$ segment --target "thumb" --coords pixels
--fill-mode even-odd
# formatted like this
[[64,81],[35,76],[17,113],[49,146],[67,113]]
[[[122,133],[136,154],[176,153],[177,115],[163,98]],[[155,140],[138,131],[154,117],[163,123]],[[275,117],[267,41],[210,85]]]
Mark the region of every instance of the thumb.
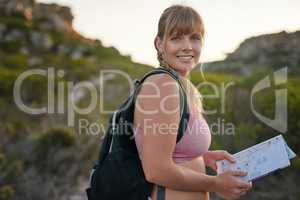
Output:
[[217,171],[217,166],[215,162],[212,166],[212,168],[216,173]]
[[242,171],[231,171],[231,173],[233,176],[237,176],[242,177],[247,175],[249,173]]

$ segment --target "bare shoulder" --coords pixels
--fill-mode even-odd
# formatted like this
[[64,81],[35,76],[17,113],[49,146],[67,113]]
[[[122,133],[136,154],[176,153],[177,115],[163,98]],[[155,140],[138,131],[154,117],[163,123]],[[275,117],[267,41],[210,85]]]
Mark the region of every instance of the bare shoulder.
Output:
[[[147,78],[146,79],[142,85],[142,87],[140,93],[145,93],[154,92],[153,89],[159,89],[162,91],[160,92],[165,92],[164,90],[168,91],[173,92],[177,92],[178,88],[178,85],[176,81],[169,75],[164,73],[162,74],[158,74],[150,76]],[[158,88],[155,88],[156,87]],[[171,91],[170,90],[171,88]]]
[[177,81],[173,79],[170,75],[166,74],[157,74],[149,77],[144,81],[137,97],[135,105],[135,115],[137,115],[137,118],[151,117],[156,118],[166,117],[171,114],[174,115],[178,114],[175,110],[178,108],[180,99],[179,98],[179,87]]

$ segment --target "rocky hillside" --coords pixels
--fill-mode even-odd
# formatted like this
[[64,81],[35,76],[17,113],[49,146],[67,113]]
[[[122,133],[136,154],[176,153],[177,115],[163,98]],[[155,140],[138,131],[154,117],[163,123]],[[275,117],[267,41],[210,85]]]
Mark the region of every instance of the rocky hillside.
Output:
[[67,32],[74,31],[72,27],[73,16],[69,7],[60,6],[56,4],[50,4],[37,3],[33,0],[0,0],[0,12],[7,16],[14,16],[18,15],[23,17],[29,20],[42,20],[45,22],[40,25],[46,30],[50,30],[61,31]]
[[299,74],[300,72],[300,48],[299,50],[300,42],[300,31],[289,33],[283,31],[278,33],[262,35],[254,37],[249,38],[242,42],[237,49],[233,52],[228,54],[225,60],[216,62],[206,63],[205,68],[206,71],[215,71],[232,72],[244,75],[248,75],[255,71],[277,69],[287,66],[291,72]]
[[[73,60],[85,59],[83,63],[87,62],[92,64],[96,63],[101,66],[107,63],[106,61],[115,56],[115,60],[121,59],[126,62],[122,65],[131,64],[136,65],[131,60],[130,56],[122,56],[115,47],[106,48],[102,46],[101,41],[89,39],[85,38],[74,30],[72,26],[73,16],[69,8],[55,4],[51,4],[37,3],[33,0],[0,0],[0,10],[1,14],[0,21],[0,34],[1,50],[5,53],[9,53],[22,54],[25,60],[24,64],[28,67],[39,66],[44,63],[41,56],[52,56],[48,54],[53,54]],[[53,60],[49,59],[51,64],[55,64]],[[90,62],[93,60],[101,61],[99,62]]]
[[[81,134],[78,128],[78,119],[87,119],[90,123],[95,122],[106,127],[108,115],[101,113],[99,102],[94,110],[85,115],[75,115],[75,123],[74,127],[67,125],[67,107],[60,113],[46,114],[33,115],[24,113],[16,106],[13,96],[14,83],[19,75],[29,69],[40,69],[45,70],[52,68],[57,72],[62,72],[63,76],[56,76],[54,89],[56,98],[58,93],[57,88],[58,82],[64,86],[64,96],[59,102],[67,105],[71,103],[67,92],[67,83],[77,84],[81,81],[88,81],[97,87],[97,94],[101,94],[99,87],[99,73],[105,69],[116,69],[126,73],[132,78],[137,78],[151,69],[150,66],[133,62],[130,56],[122,55],[115,47],[104,47],[100,41],[86,38],[76,32],[72,26],[73,17],[70,8],[52,4],[37,3],[33,0],[0,0],[0,123],[0,200],[59,199],[75,199],[81,197],[76,194],[84,195],[84,189],[88,179],[90,169],[97,157],[103,129],[95,135]],[[22,86],[21,94],[23,102],[30,107],[35,108],[47,105],[48,98],[47,89],[48,85],[47,78],[37,75],[28,77]],[[128,94],[129,85],[124,78],[116,76],[106,77],[106,91],[104,96],[98,96],[105,109],[115,109],[124,99]],[[85,107],[89,102],[89,96],[82,91],[76,91],[74,102],[78,107]]]

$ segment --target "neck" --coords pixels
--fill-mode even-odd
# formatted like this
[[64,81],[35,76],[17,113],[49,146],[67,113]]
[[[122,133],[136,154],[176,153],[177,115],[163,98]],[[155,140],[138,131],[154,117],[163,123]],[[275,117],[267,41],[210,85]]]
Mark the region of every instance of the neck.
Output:
[[184,78],[188,78],[190,72],[188,71],[182,71],[176,70],[168,65],[169,66],[165,66],[165,68],[168,68],[173,70],[177,72],[180,77]]
[[183,78],[188,78],[188,77],[190,73],[190,71],[183,71],[175,70],[179,75],[180,76]]

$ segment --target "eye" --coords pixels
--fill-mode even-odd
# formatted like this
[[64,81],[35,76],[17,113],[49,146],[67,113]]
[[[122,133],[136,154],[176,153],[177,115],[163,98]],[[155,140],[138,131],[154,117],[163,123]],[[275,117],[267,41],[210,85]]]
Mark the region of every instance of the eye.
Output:
[[200,42],[201,38],[200,36],[193,36],[192,39],[195,40],[199,40]]
[[172,40],[178,40],[180,38],[176,36],[175,36],[170,39]]

